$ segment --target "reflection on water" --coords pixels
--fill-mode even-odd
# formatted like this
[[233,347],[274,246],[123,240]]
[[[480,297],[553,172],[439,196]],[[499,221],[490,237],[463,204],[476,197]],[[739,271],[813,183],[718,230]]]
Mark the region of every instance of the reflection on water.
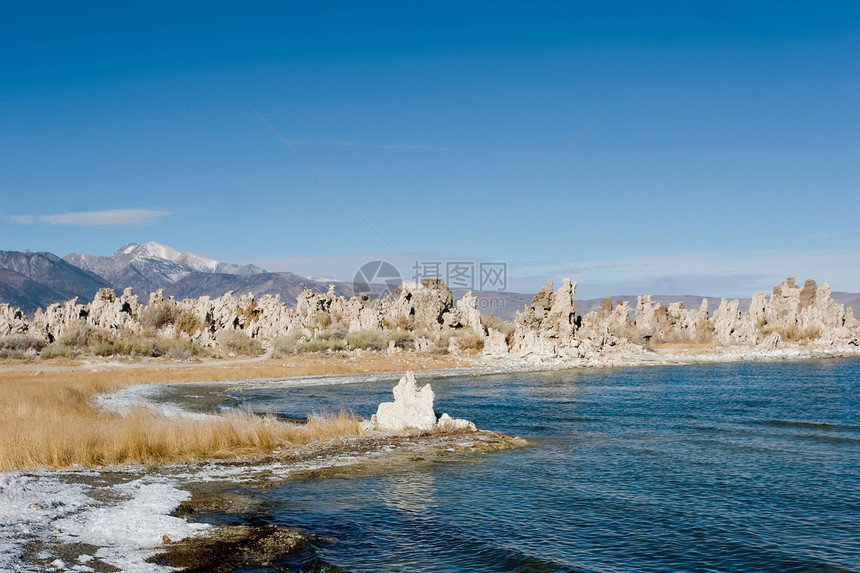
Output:
[[400,511],[420,514],[436,506],[434,502],[435,486],[435,474],[429,470],[420,472],[397,473],[384,477],[382,481],[384,489],[381,493],[382,500],[387,506]]
[[[451,572],[488,571],[860,571],[860,359],[793,363],[759,363],[497,375],[432,380],[438,410],[474,420],[478,426],[532,439],[535,446],[478,456],[475,463],[424,463],[393,473],[350,479],[307,479],[263,491],[249,490],[267,507],[267,519],[338,539],[332,543],[318,543],[301,563],[278,563],[282,570]],[[233,393],[232,400],[298,419],[310,412],[347,408],[366,418],[390,395],[391,380],[349,385],[260,389]]]

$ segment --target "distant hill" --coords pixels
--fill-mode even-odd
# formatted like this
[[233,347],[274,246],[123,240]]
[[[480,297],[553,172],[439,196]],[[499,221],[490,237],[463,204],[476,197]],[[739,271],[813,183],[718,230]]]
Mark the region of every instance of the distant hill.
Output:
[[312,279],[288,272],[270,272],[254,265],[241,265],[213,260],[191,252],[181,252],[171,247],[154,242],[142,243],[132,243],[124,246],[109,256],[97,256],[75,253],[70,254],[63,258],[68,263],[101,276],[118,292],[130,286],[143,302],[147,302],[150,293],[163,289],[167,295],[180,299],[204,296],[218,297],[231,290],[237,295],[252,293],[256,296],[278,294],[286,304],[295,304],[297,295],[307,289],[317,292],[326,291],[330,283],[335,284],[335,290],[339,295],[352,296],[351,285],[346,283]]
[[101,276],[119,290],[130,286],[144,301],[150,293],[160,289],[169,290],[178,282],[190,276],[221,274],[244,277],[267,272],[263,269],[252,265],[244,266],[212,260],[190,252],[180,252],[170,247],[153,242],[141,244],[133,243],[126,245],[108,257],[73,253],[66,256],[64,260],[73,265]]
[[834,300],[843,304],[847,307],[851,307],[855,312],[856,317],[860,312],[860,293],[832,292],[831,295]]
[[112,286],[109,282],[94,273],[84,270],[70,264],[51,253],[29,251],[25,252],[0,251],[0,301],[20,308],[30,315],[39,307],[45,308],[51,303],[64,301],[77,297],[88,302],[100,288]]
[[[514,321],[517,311],[523,310],[524,306],[531,304],[536,293],[527,294],[523,293],[502,293],[490,291],[476,291],[472,293],[476,296],[478,309],[485,315],[493,314],[507,321]],[[658,296],[651,297],[653,301],[668,305],[668,303],[682,301],[687,308],[699,308],[703,297],[699,296]],[[583,315],[593,311],[598,312],[602,310],[603,298],[579,299],[575,300],[576,314]],[[626,300],[630,302],[630,308],[635,309],[637,296],[624,295],[611,297],[613,306],[620,300]],[[709,305],[710,312],[714,311],[719,304],[719,299],[709,298]],[[463,290],[454,290],[455,299],[460,297],[467,291]],[[750,298],[740,302],[748,306]]]
[[[256,296],[279,294],[286,304],[294,305],[298,294],[307,289],[324,293],[332,283],[338,295],[349,296],[353,295],[351,283],[305,277],[289,272],[270,272],[253,265],[241,265],[213,260],[190,252],[182,252],[168,246],[153,242],[127,244],[109,256],[100,256],[72,253],[61,259],[50,253],[18,252],[0,252],[0,301],[19,307],[30,315],[36,308],[77,297],[83,301],[91,300],[98,288],[110,287],[119,292],[130,286],[143,302],[148,301],[149,294],[159,289],[178,299],[206,296],[216,297],[230,291],[238,295],[252,293]],[[484,315],[493,314],[509,321],[532,300],[536,293],[502,293],[491,291],[474,291],[479,309]],[[655,295],[652,300],[665,304],[681,300],[687,308],[699,308],[703,296],[665,296]],[[581,315],[602,309],[603,298],[576,300],[576,312]],[[833,299],[860,311],[860,293],[833,292]],[[636,295],[611,296],[614,305],[617,300],[628,300],[635,309]],[[709,312],[713,313],[719,303],[719,298],[710,297]],[[461,298],[466,290],[452,289],[455,299]],[[740,299],[741,310],[747,310],[750,299]]]
[[[698,309],[704,298],[708,298],[708,311],[711,315],[718,308],[722,297],[714,297],[666,295],[653,295],[652,300],[661,304],[667,305],[673,302],[683,302],[687,309]],[[854,309],[860,310],[860,293],[831,292],[831,296],[834,300]],[[577,314],[583,315],[592,311],[601,312],[603,298],[598,299],[576,300],[576,306]],[[636,308],[637,296],[631,295],[612,296],[613,307],[619,299],[629,301],[631,310]],[[739,309],[748,313],[751,298],[739,298]],[[729,300],[734,300],[734,297],[725,297]],[[771,292],[765,292],[769,296]]]
[[[531,304],[536,293],[517,293],[490,291],[471,291],[476,298],[478,310],[484,315],[488,315],[492,314],[507,321],[513,321],[517,311],[523,310],[524,306]],[[465,289],[452,289],[455,300],[460,298],[468,291]]]
[[345,296],[352,296],[352,286],[341,282],[332,283],[315,281],[289,272],[270,273],[265,272],[246,276],[220,273],[203,274],[197,273],[187,275],[164,289],[165,293],[178,299],[205,296],[218,297],[229,291],[233,291],[237,296],[251,292],[256,296],[280,294],[282,301],[289,305],[294,305],[298,294],[307,289],[317,292],[325,292],[330,284],[335,284],[335,293]]
[[[536,293],[531,294],[517,293],[502,293],[490,291],[474,291],[479,309],[484,315],[493,314],[507,321],[514,321],[517,311],[521,311],[525,305],[531,304]],[[707,297],[688,295],[652,295],[652,301],[667,305],[673,302],[683,302],[686,308],[698,309],[704,298],[708,298],[709,303],[708,310],[711,315],[717,309],[720,303],[720,297]],[[592,299],[579,299],[575,300],[576,314],[583,315],[593,311],[601,312],[603,304],[603,297]],[[832,292],[832,298],[837,301],[860,312],[860,293]],[[613,308],[619,300],[629,301],[631,311],[635,309],[637,301],[637,295],[619,295],[611,297]],[[745,312],[748,311],[751,298],[740,298],[738,307]],[[463,290],[453,290],[455,299],[461,297],[467,291]]]
[[291,305],[295,304],[297,295],[307,289],[317,292],[325,291],[331,283],[339,295],[352,296],[351,284],[331,281],[317,281],[288,272],[273,273],[252,265],[241,265],[216,261],[188,252],[182,252],[158,243],[132,244],[123,247],[109,257],[72,253],[62,259],[51,253],[17,252],[0,252],[0,302],[20,308],[30,315],[38,308],[77,297],[82,301],[90,301],[100,288],[112,288],[119,292],[130,286],[145,303],[150,293],[162,288],[167,295],[179,298],[194,298],[206,295],[216,297],[232,290],[237,295],[252,293],[256,296],[279,294],[284,302]]

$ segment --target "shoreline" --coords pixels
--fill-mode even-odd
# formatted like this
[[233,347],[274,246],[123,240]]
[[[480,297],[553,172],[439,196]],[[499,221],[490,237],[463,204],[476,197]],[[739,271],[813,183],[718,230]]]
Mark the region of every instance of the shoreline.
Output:
[[[276,487],[298,480],[308,479],[357,477],[389,472],[421,464],[460,463],[474,460],[476,455],[527,446],[528,441],[482,430],[466,431],[382,433],[377,431],[362,437],[316,444],[288,452],[276,452],[262,459],[188,463],[157,467],[144,466],[0,473],[0,523],[0,568],[25,571],[124,570],[159,573],[178,566],[193,571],[210,571],[220,555],[232,568],[264,566],[306,546],[309,540],[328,541],[311,533],[267,523],[261,514],[257,520],[254,507],[232,492],[237,489],[258,489]],[[219,525],[219,517],[236,516]],[[207,522],[207,516],[215,514],[214,523]],[[234,524],[251,517],[251,523]]]
[[[242,504],[235,500],[218,505],[219,496],[236,487],[266,488],[305,478],[352,477],[396,470],[399,464],[467,460],[482,453],[525,446],[527,441],[484,431],[469,433],[410,433],[347,438],[279,451],[263,456],[157,465],[105,466],[89,469],[14,471],[0,472],[0,495],[10,508],[1,517],[10,527],[30,531],[29,537],[10,538],[0,528],[0,554],[18,555],[29,567],[60,571],[73,566],[117,566],[155,572],[178,566],[201,571],[212,564],[211,555],[244,555],[248,559],[235,566],[263,566],[282,554],[274,546],[300,551],[310,541],[327,541],[285,526],[272,527],[264,523],[239,527],[213,527],[200,522],[210,514],[241,514]],[[349,376],[357,381],[389,375],[394,379],[406,368],[414,369],[420,377],[480,376],[510,373],[652,366],[677,366],[751,361],[770,362],[860,358],[860,349],[787,348],[772,350],[727,348],[722,350],[669,347],[602,360],[544,361],[451,358],[421,361],[416,353],[402,352],[349,362],[344,356],[298,359],[287,368],[281,360],[279,368],[294,371],[336,361],[334,372],[271,377],[247,378],[248,373],[266,371],[267,359],[226,361],[217,365],[218,376],[212,376],[213,363],[195,365],[135,363],[133,368],[115,368],[111,361],[73,365],[35,375],[34,371],[0,368],[0,383],[23,376],[50,383],[76,371],[85,376],[107,377],[132,370],[141,375],[122,387],[189,383],[258,384],[275,381],[291,381],[299,385]],[[52,547],[52,561],[39,561],[30,545]],[[132,546],[119,537],[145,540]],[[111,537],[110,527],[118,527],[119,536]],[[368,371],[368,366],[381,364],[386,368]],[[178,369],[183,376],[163,376]],[[245,368],[255,364],[262,368]]]
[[[805,360],[860,357],[860,346],[825,347],[793,344],[774,349],[737,345],[700,348],[696,345],[666,344],[651,350],[610,352],[589,358],[493,357],[466,354],[456,355],[435,355],[412,350],[399,350],[395,352],[348,352],[317,354],[299,354],[284,358],[273,358],[266,356],[186,361],[161,358],[126,358],[121,360],[89,356],[73,361],[45,362],[23,359],[6,359],[0,362],[0,383],[20,375],[53,378],[52,373],[81,373],[93,376],[129,373],[130,384],[246,381],[345,375],[373,375],[411,370],[436,376],[451,372],[467,373],[472,371],[494,373],[576,369],[682,365],[716,363]],[[149,380],[158,377],[158,373],[164,374],[164,380]],[[247,377],[256,372],[264,375]]]

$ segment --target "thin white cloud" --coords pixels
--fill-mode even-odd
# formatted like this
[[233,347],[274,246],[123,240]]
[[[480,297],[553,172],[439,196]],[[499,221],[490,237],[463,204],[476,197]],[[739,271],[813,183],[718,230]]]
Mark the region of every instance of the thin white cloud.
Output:
[[140,209],[112,209],[114,210],[91,211],[41,215],[12,215],[4,217],[9,222],[21,224],[46,224],[76,226],[117,226],[124,227],[141,226],[153,223],[162,218],[173,214],[173,212],[156,210]]
[[417,150],[440,151],[503,151],[500,149],[481,147],[461,147],[439,146],[420,144],[402,144],[398,143],[392,144],[376,143],[346,140],[323,140],[301,139],[289,139],[290,143],[296,145],[321,146],[344,147],[355,147],[396,150]]
[[[606,294],[622,293],[616,288],[649,285],[664,291],[669,287],[681,295],[693,288],[706,294],[708,285],[713,284],[715,291],[740,296],[747,296],[756,290],[767,291],[788,276],[794,276],[800,281],[810,278],[829,283],[835,290],[860,291],[860,250],[852,249],[796,251],[755,251],[744,253],[714,252],[710,253],[688,253],[630,257],[593,261],[572,261],[560,263],[509,265],[509,277],[519,283],[526,283],[532,280],[568,277],[583,284],[611,286],[614,290]],[[735,289],[728,288],[731,283],[736,285]]]
[[[535,294],[548,280],[558,281],[566,277],[579,283],[577,298],[638,294],[689,295],[735,298],[746,298],[757,292],[768,292],[790,275],[802,283],[807,278],[829,283],[834,291],[860,292],[860,250],[854,249],[804,251],[749,251],[745,253],[720,252],[684,253],[622,257],[599,260],[534,262],[530,261],[474,258],[476,262],[482,260],[507,263],[507,291]],[[304,257],[263,258],[242,260],[275,271],[290,271],[305,276],[332,277],[338,280],[351,281],[362,264],[374,260],[388,261],[398,269],[404,279],[413,279],[415,261],[436,261],[441,263],[443,273],[447,261],[471,261],[472,257],[428,252],[418,253],[390,253],[380,252]]]

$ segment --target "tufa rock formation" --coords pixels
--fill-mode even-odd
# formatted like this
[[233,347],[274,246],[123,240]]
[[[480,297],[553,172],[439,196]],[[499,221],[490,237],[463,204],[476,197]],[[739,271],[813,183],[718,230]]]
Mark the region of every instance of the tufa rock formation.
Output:
[[411,371],[406,374],[393,389],[394,401],[380,403],[376,414],[372,416],[370,422],[364,424],[365,429],[373,429],[385,431],[401,431],[405,429],[430,430],[436,428],[453,430],[458,429],[465,429],[476,430],[475,425],[467,420],[450,418],[446,413],[437,419],[433,406],[434,402],[434,394],[429,384],[424,385],[421,389],[417,388],[415,377]]
[[454,303],[450,289],[441,281],[404,282],[381,301],[362,295],[350,298],[337,295],[333,287],[325,293],[301,292],[294,307],[289,307],[276,295],[256,298],[251,294],[176,300],[160,291],[152,293],[144,306],[130,288],[119,295],[109,288],[100,289],[90,303],[80,304],[74,299],[36,311],[31,321],[21,310],[0,303],[0,336],[23,335],[47,342],[87,339],[88,333],[97,332],[100,340],[116,340],[128,334],[145,332],[192,341],[203,346],[216,347],[222,335],[236,333],[257,341],[266,350],[281,336],[303,341],[338,339],[343,349],[350,333],[366,333],[380,340],[373,348],[430,350],[433,346],[457,353],[481,350],[486,357],[537,361],[548,360],[589,360],[647,352],[652,344],[668,343],[773,348],[799,344],[809,348],[850,350],[858,348],[860,325],[850,309],[832,299],[829,286],[809,280],[800,288],[791,277],[773,289],[770,297],[757,292],[745,313],[737,300],[722,300],[711,317],[706,299],[698,309],[688,309],[681,303],[657,304],[650,295],[640,296],[632,313],[628,302],[605,300],[600,312],[576,315],[575,284],[566,279],[556,292],[551,281],[517,315],[513,324],[501,322],[484,324],[471,291]]
[[[708,317],[708,300],[704,300],[698,310],[688,309],[681,303],[672,303],[667,306],[655,303],[650,295],[639,296],[631,322],[629,304],[620,301],[613,310],[611,300],[605,299],[601,312],[592,312],[583,317],[575,316],[574,292],[577,285],[566,280],[560,290],[554,293],[551,281],[541,290],[530,304],[517,314],[510,356],[532,360],[594,358],[607,354],[640,353],[651,343],[719,344],[725,346],[745,346],[773,350],[787,343],[802,344],[812,348],[844,350],[857,347],[860,336],[860,325],[850,309],[832,299],[829,285],[807,280],[803,288],[797,286],[792,277],[773,289],[770,300],[761,292],[753,296],[748,313],[740,309],[738,300],[728,301],[723,299],[712,317]],[[503,355],[496,335],[489,355]]]

